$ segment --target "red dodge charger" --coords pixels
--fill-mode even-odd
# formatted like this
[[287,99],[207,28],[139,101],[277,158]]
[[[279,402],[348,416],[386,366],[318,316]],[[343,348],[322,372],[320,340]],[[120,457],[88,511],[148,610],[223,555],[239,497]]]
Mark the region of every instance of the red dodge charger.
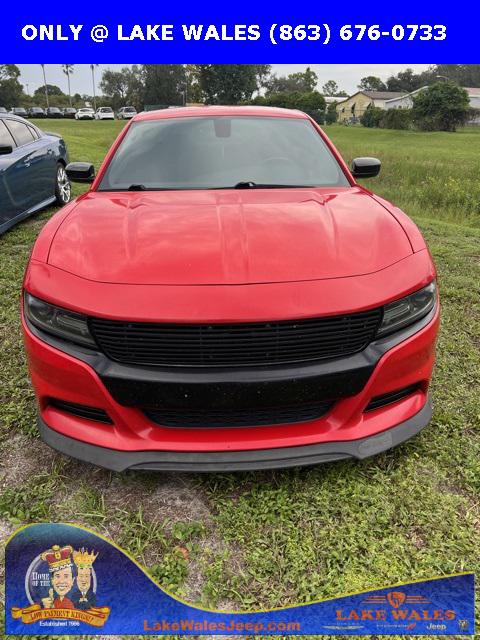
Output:
[[88,191],[66,206],[45,225],[33,249],[24,280],[22,319],[31,376],[39,404],[39,426],[42,439],[59,451],[113,470],[138,469],[221,471],[308,465],[345,458],[365,458],[405,441],[426,426],[432,416],[428,389],[440,316],[435,267],[419,230],[405,214],[355,181],[379,174],[380,162],[373,158],[356,158],[349,169],[325,134],[307,115],[296,111],[257,107],[206,107],[174,109],[139,114],[123,129],[96,176],[91,163],[71,163],[66,169],[71,180],[92,183]]

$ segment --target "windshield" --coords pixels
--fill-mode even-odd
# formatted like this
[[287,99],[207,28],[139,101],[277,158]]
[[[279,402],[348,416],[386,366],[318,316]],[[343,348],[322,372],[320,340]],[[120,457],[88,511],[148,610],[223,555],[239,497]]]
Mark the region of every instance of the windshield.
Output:
[[256,117],[188,117],[136,122],[131,126],[112,159],[100,184],[99,190],[156,189],[206,189],[302,186],[349,186],[348,180],[322,138],[308,120],[296,118]]

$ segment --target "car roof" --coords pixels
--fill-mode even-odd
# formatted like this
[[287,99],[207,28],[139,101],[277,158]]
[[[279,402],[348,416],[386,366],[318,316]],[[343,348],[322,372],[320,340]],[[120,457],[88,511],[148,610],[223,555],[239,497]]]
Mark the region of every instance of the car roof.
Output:
[[10,119],[18,121],[24,123],[31,124],[29,125],[35,127],[35,125],[29,123],[29,121],[23,118],[12,113],[6,113],[0,112],[0,118],[5,119]]
[[176,107],[154,111],[142,112],[134,117],[132,121],[138,121],[159,120],[167,118],[196,117],[227,116],[277,117],[282,118],[287,118],[308,119],[307,115],[300,111],[296,110],[251,105],[247,106],[218,106],[187,107]]

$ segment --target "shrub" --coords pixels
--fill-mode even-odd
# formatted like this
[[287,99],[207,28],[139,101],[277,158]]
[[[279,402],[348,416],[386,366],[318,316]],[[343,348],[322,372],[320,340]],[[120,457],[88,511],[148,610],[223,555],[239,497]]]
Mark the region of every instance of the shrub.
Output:
[[382,128],[404,130],[408,129],[412,127],[412,109],[391,109],[383,112],[383,115],[380,121],[379,126]]
[[310,116],[317,124],[322,125],[325,123],[325,112],[320,110],[303,110],[306,114]]
[[366,110],[363,114],[360,119],[361,124],[365,127],[371,128],[378,127],[381,119],[384,113],[383,109],[369,105]]
[[268,94],[267,96],[257,97],[252,101],[256,104],[263,104],[269,106],[292,109],[298,109],[309,113],[314,119],[322,114],[322,123],[324,118],[325,104],[324,97],[317,91],[304,93],[298,92],[284,92]]
[[332,124],[336,122],[338,117],[338,115],[336,107],[337,103],[333,102],[329,104],[326,112],[325,119],[326,124]]
[[446,131],[455,131],[457,126],[465,124],[468,119],[469,109],[469,98],[466,91],[452,82],[437,82],[413,97],[413,120],[416,126],[421,129],[427,131],[439,130]]
[[310,92],[304,93],[298,95],[297,102],[297,108],[298,108],[308,113],[314,113],[325,112],[326,105],[324,97],[317,91]]

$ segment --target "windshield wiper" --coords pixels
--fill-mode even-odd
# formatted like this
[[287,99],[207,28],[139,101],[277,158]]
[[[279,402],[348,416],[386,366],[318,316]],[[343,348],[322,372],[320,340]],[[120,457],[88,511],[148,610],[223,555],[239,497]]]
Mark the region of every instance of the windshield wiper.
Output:
[[287,184],[279,184],[271,183],[273,184],[263,183],[256,183],[252,181],[241,181],[234,185],[233,189],[258,189],[281,188],[304,188],[309,187],[314,188],[314,185]]

